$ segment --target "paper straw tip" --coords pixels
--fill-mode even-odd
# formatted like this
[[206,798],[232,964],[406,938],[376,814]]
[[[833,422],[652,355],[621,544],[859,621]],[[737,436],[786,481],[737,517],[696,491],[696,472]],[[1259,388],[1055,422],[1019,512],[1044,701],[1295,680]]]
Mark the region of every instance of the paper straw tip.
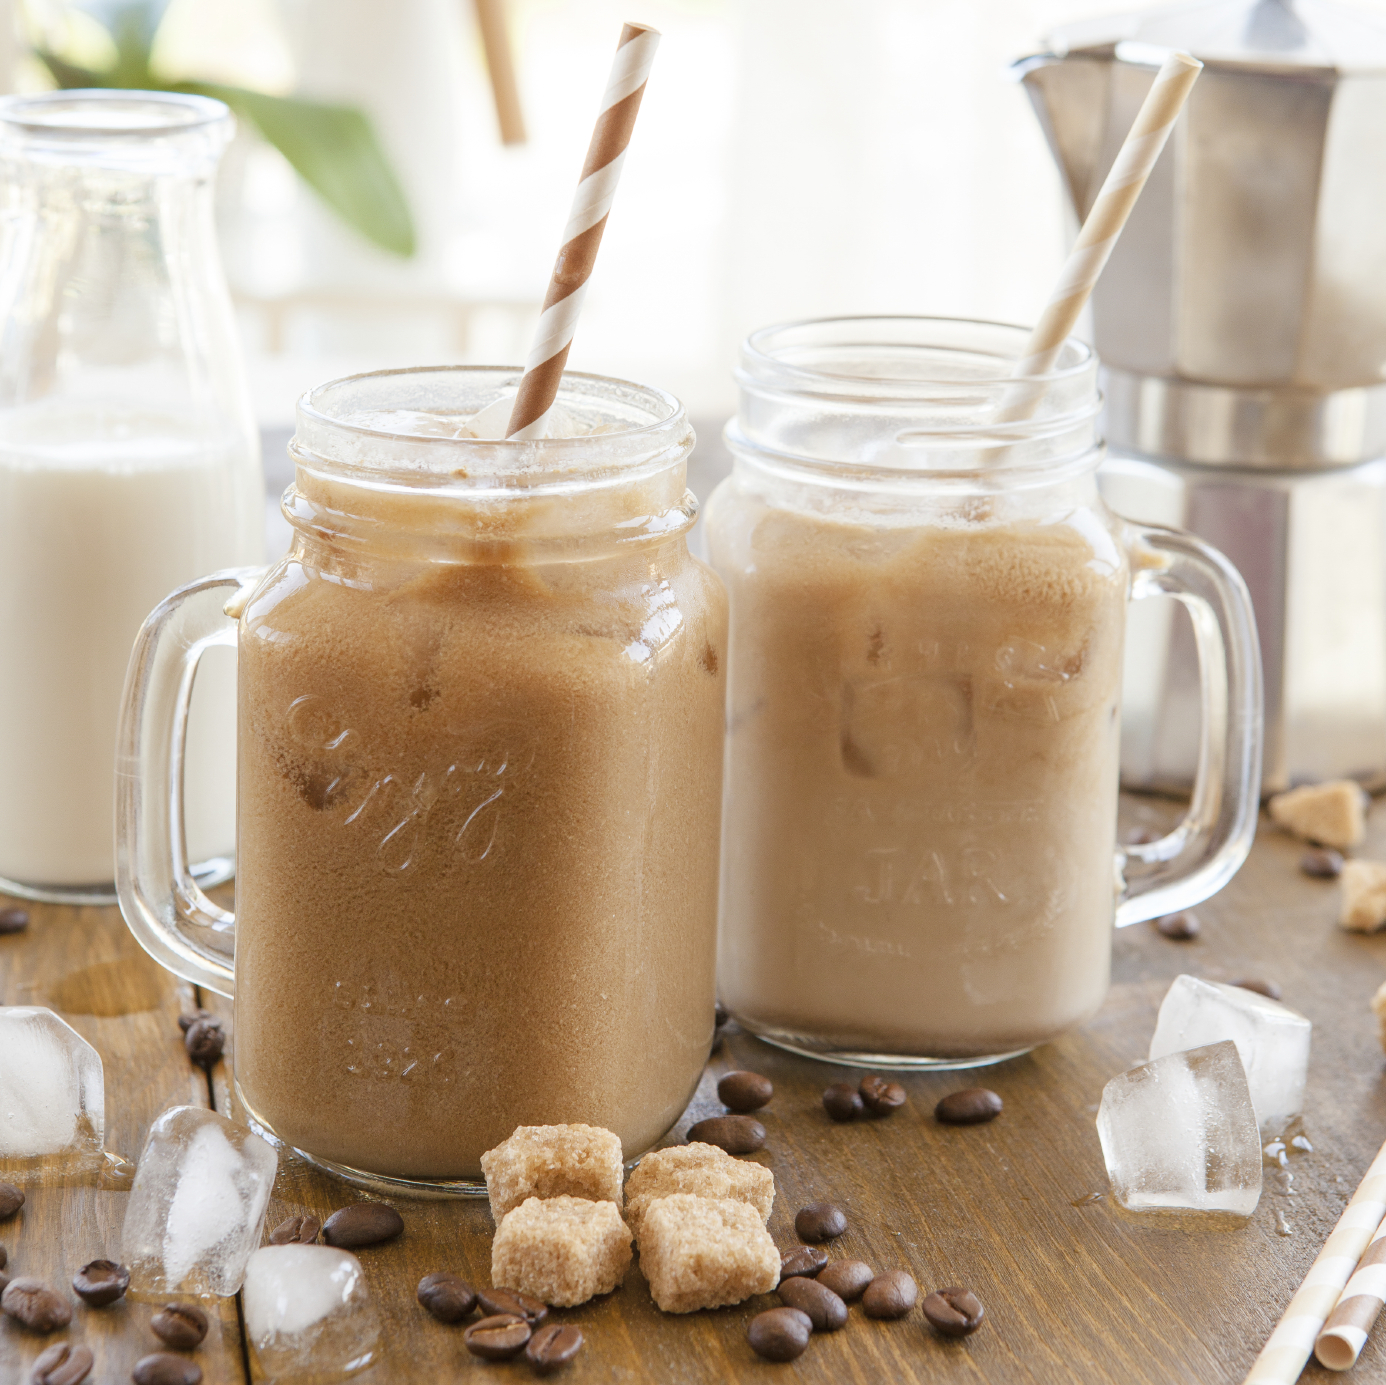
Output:
[[626,21],[623,26],[620,41],[622,45],[627,42],[643,35],[647,35],[657,40],[662,37],[660,31],[648,25]]

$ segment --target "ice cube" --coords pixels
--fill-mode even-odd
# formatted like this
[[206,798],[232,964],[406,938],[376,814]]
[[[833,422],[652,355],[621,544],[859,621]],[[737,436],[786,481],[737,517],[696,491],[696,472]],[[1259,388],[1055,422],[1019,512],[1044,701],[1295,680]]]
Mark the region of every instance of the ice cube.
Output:
[[318,1245],[263,1246],[251,1255],[245,1270],[243,1301],[246,1330],[266,1377],[303,1381],[324,1378],[334,1380],[368,1365],[375,1356],[380,1330],[375,1307],[365,1286],[359,1261],[349,1251]]
[[211,1111],[194,1107],[177,1107],[162,1113],[154,1123],[139,1161],[126,1212],[122,1238],[123,1259],[131,1271],[131,1287],[151,1292],[232,1295],[240,1288],[249,1256],[258,1244],[277,1167],[275,1150],[256,1134]]
[[1262,1184],[1262,1150],[1246,1077],[1235,1043],[1227,1040],[1189,1051],[1173,1053],[1128,1070],[1106,1083],[1097,1119],[1097,1129],[1114,1194],[1123,1207],[1133,1210],[1172,1208],[1230,1212],[1249,1217],[1259,1201]]
[[41,1168],[52,1169],[54,1158],[67,1164],[99,1161],[104,1138],[104,1089],[102,1059],[93,1047],[51,1010],[40,1007],[18,1006],[0,1008],[0,1159],[7,1171],[21,1172],[19,1161],[42,1160]]
[[1302,1112],[1312,1025],[1309,1020],[1289,1008],[1254,991],[1180,974],[1171,985],[1162,1002],[1149,1053],[1150,1059],[1226,1040],[1235,1042],[1244,1067],[1260,1130],[1266,1138],[1283,1133],[1293,1118]]

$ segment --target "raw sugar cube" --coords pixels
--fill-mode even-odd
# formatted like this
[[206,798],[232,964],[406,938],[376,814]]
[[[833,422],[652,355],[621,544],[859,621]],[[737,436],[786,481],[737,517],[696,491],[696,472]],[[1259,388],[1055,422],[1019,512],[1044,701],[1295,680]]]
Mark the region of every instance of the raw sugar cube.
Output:
[[1129,1210],[1182,1209],[1229,1212],[1249,1217],[1259,1201],[1262,1185],[1262,1147],[1243,1066],[1234,1042],[1226,1040],[1195,1050],[1170,1054],[1126,1071],[1105,1084],[1096,1127],[1116,1200]]
[[708,1198],[740,1201],[754,1205],[764,1223],[769,1219],[775,1193],[773,1172],[759,1164],[734,1158],[719,1147],[699,1142],[657,1150],[645,1156],[627,1180],[625,1212],[627,1222],[638,1237],[646,1209],[653,1200],[676,1193],[689,1193]]
[[1360,786],[1352,780],[1341,780],[1296,788],[1272,797],[1267,805],[1273,821],[1305,840],[1341,850],[1349,849],[1362,841],[1365,830],[1365,796]]
[[622,1205],[623,1162],[620,1139],[608,1130],[583,1124],[518,1127],[507,1140],[481,1156],[482,1170],[486,1180],[492,1215],[498,1227],[506,1214],[530,1197],[549,1198],[565,1195]]
[[64,1163],[94,1161],[101,1156],[104,1133],[104,1088],[102,1060],[94,1048],[51,1010],[40,1006],[0,1007],[0,1161],[41,1160],[48,1169],[55,1158]]
[[782,1261],[756,1207],[746,1202],[678,1193],[653,1200],[645,1209],[639,1245],[642,1269],[657,1307],[668,1313],[683,1313],[737,1303],[753,1295],[772,1291],[777,1285]]
[[1255,992],[1182,974],[1172,983],[1163,1000],[1149,1052],[1151,1060],[1225,1040],[1234,1041],[1241,1059],[1260,1129],[1265,1137],[1281,1134],[1303,1108],[1312,1026],[1309,1020],[1288,1007]]
[[370,1364],[376,1354],[380,1333],[379,1321],[356,1257],[346,1250],[320,1245],[289,1244],[264,1246],[252,1253],[246,1266],[242,1300],[247,1335],[268,1379],[341,1378]]
[[492,1243],[492,1281],[494,1286],[521,1291],[554,1306],[572,1307],[600,1294],[610,1293],[621,1283],[632,1258],[631,1233],[614,1203],[562,1195],[548,1199],[532,1197],[505,1215]]
[[1374,932],[1386,924],[1386,864],[1362,860],[1349,860],[1344,863],[1340,878],[1341,902],[1339,922],[1342,927],[1353,931]]

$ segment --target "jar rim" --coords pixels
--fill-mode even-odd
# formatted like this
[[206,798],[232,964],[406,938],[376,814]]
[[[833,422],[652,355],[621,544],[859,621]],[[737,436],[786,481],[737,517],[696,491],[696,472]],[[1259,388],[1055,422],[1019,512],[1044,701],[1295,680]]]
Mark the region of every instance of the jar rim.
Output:
[[[159,136],[174,136],[230,120],[231,112],[223,101],[196,94],[122,89],[84,88],[0,97],[0,126],[57,142],[143,140]],[[110,118],[123,110],[133,116],[142,112],[144,118],[121,122],[94,119],[90,113],[100,111]],[[89,114],[87,119],[60,119],[60,113]]]

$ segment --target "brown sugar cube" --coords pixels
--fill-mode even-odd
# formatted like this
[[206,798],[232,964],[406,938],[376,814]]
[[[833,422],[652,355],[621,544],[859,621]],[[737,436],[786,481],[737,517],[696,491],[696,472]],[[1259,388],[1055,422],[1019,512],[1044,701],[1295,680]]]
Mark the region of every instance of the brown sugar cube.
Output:
[[631,1234],[614,1203],[562,1195],[549,1199],[529,1198],[505,1216],[492,1242],[492,1282],[496,1287],[517,1290],[555,1306],[570,1307],[614,1290],[621,1283],[632,1258]]
[[1342,927],[1353,931],[1374,932],[1386,924],[1386,864],[1359,860],[1345,861],[1340,878],[1341,906],[1339,921]]
[[774,1198],[774,1179],[771,1170],[756,1163],[735,1158],[716,1146],[695,1142],[657,1151],[644,1157],[627,1182],[625,1210],[626,1220],[638,1238],[647,1206],[655,1199],[678,1193],[688,1193],[707,1198],[740,1201],[755,1206],[763,1222],[768,1221]]
[[530,1197],[549,1198],[565,1195],[596,1201],[611,1201],[621,1208],[623,1172],[622,1150],[619,1138],[608,1130],[583,1124],[518,1127],[509,1138],[480,1157],[494,1219],[498,1227],[506,1214]]
[[1371,1007],[1378,1021],[1379,1037],[1383,1050],[1386,1051],[1386,982],[1378,988],[1371,1001]]
[[679,1193],[652,1200],[645,1209],[640,1240],[641,1265],[656,1305],[665,1312],[682,1313],[738,1303],[755,1294],[767,1293],[777,1287],[781,1258],[755,1206],[745,1202]]
[[1363,789],[1355,782],[1348,779],[1296,788],[1272,797],[1268,805],[1271,818],[1293,834],[1313,843],[1344,850],[1361,843],[1365,830],[1365,806]]

